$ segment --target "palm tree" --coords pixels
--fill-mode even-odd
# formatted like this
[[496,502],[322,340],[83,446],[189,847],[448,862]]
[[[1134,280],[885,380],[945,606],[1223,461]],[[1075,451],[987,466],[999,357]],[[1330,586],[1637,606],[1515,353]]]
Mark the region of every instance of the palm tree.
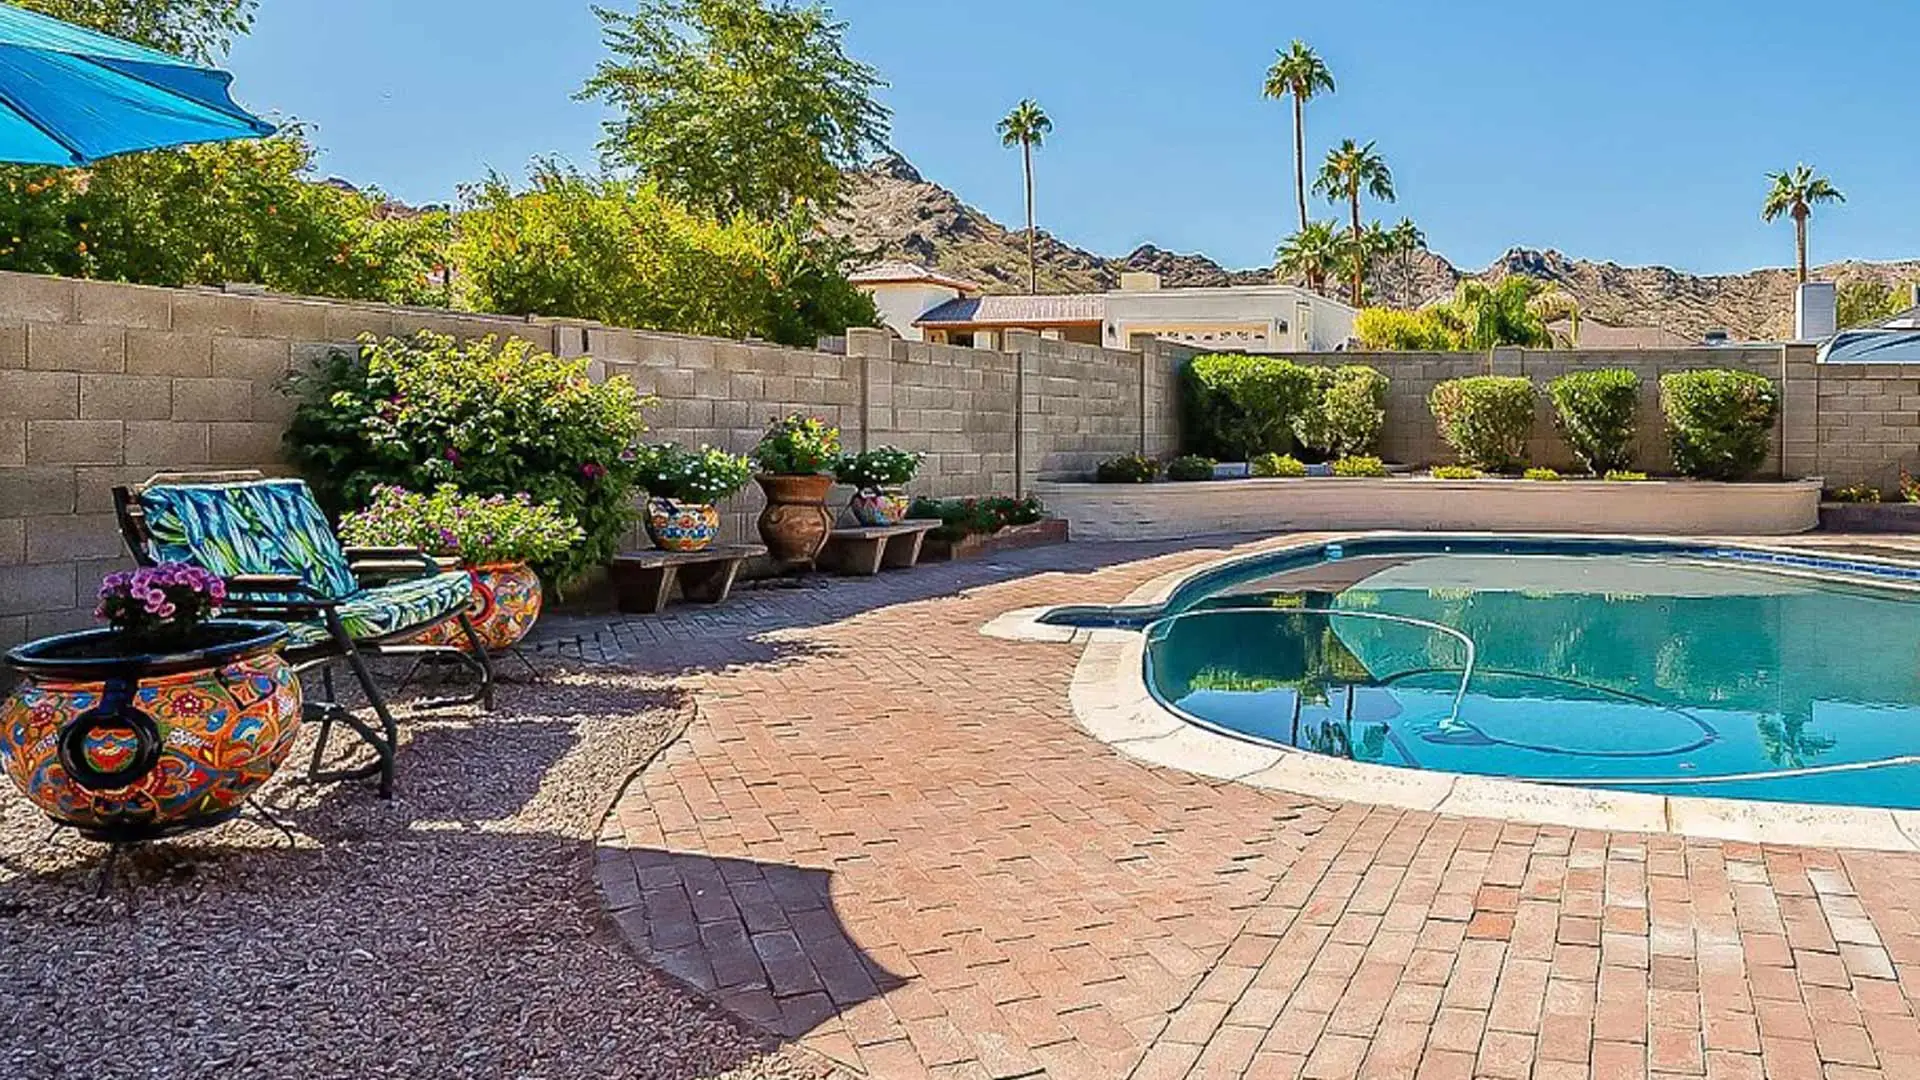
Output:
[[1845,202],[1845,196],[1824,177],[1816,176],[1810,167],[1802,163],[1789,170],[1767,174],[1772,185],[1762,209],[1763,220],[1770,223],[1785,213],[1793,218],[1796,229],[1797,279],[1802,284],[1808,280],[1807,223],[1813,205],[1826,202]]
[[1044,145],[1044,139],[1053,129],[1052,122],[1035,100],[1029,98],[1021,101],[997,126],[1005,148],[1019,147],[1022,151],[1025,180],[1029,266],[1029,293],[1037,293],[1037,268],[1032,149]]
[[1339,240],[1341,266],[1350,279],[1356,274],[1362,279],[1361,302],[1366,299],[1365,281],[1368,276],[1368,267],[1383,261],[1394,252],[1392,233],[1377,221],[1367,224],[1358,234],[1357,242],[1352,233]]
[[1322,292],[1338,261],[1342,242],[1337,228],[1331,221],[1311,222],[1303,229],[1286,238],[1276,252],[1277,268],[1285,277],[1301,279],[1315,292]]
[[1464,279],[1457,288],[1455,297],[1448,306],[1457,316],[1459,328],[1464,335],[1467,349],[1482,350],[1504,345],[1531,347],[1551,347],[1553,339],[1543,316],[1545,312],[1534,302],[1549,288],[1534,278],[1511,274],[1492,284],[1473,278]]
[[1426,239],[1424,233],[1408,218],[1403,217],[1389,232],[1392,253],[1400,258],[1400,286],[1398,300],[1403,307],[1414,306],[1413,289],[1413,270],[1412,257],[1416,253],[1426,249]]
[[[1350,138],[1329,152],[1314,185],[1314,191],[1332,202],[1349,201],[1351,213],[1351,241],[1359,248],[1362,231],[1361,216],[1361,197],[1363,193],[1390,203],[1395,197],[1391,173],[1382,157],[1377,153],[1373,141],[1361,146]],[[1354,259],[1351,268],[1350,303],[1357,308],[1363,302],[1365,263],[1363,249],[1361,258]]]
[[1264,97],[1275,100],[1291,97],[1293,101],[1296,187],[1300,227],[1303,232],[1309,225],[1305,171],[1304,104],[1318,94],[1335,92],[1335,84],[1328,68],[1312,49],[1300,40],[1295,40],[1288,49],[1280,51],[1278,58],[1269,70],[1264,88]]

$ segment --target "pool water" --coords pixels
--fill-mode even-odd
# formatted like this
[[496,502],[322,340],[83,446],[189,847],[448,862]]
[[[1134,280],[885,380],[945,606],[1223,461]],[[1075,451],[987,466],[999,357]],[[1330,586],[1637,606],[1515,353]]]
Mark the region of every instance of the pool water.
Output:
[[1416,543],[1243,566],[1185,588],[1146,629],[1149,682],[1158,698],[1202,723],[1248,738],[1389,765],[1657,793],[1920,809],[1920,594],[1884,586],[1764,568],[1742,553],[1657,545],[1627,548],[1543,544],[1422,551]]

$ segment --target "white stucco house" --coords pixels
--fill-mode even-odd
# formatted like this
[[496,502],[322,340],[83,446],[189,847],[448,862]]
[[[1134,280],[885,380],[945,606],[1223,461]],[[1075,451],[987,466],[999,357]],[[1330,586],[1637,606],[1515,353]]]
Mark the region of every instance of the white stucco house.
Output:
[[1296,286],[1276,285],[1164,289],[1157,274],[1125,274],[1120,289],[1103,293],[1031,295],[981,295],[977,285],[915,264],[892,262],[866,268],[851,275],[851,280],[874,298],[886,325],[904,339],[996,349],[1007,330],[1025,330],[1064,340],[1124,349],[1135,336],[1145,335],[1208,348],[1254,353],[1331,351],[1345,348],[1352,336],[1355,310],[1342,302]]

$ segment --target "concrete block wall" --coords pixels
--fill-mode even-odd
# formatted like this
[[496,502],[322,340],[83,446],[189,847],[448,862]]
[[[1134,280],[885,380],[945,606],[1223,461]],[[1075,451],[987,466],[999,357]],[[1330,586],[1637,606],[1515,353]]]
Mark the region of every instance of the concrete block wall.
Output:
[[[368,334],[379,336],[433,330],[462,338],[519,337],[563,357],[591,356],[595,377],[625,379],[658,400],[647,412],[652,438],[747,452],[771,418],[798,410],[839,425],[849,450],[891,443],[929,455],[915,491],[942,497],[1012,492],[1027,486],[1041,460],[1077,464],[1129,449],[1172,446],[1172,428],[1145,433],[1146,417],[1166,415],[1141,400],[1143,354],[1026,340],[1018,353],[896,342],[880,331],[855,331],[829,352],[613,328],[572,320],[534,320],[211,290],[175,290],[0,273],[0,646],[91,624],[92,593],[100,577],[127,564],[111,509],[111,488],[166,470],[251,467],[284,473],[280,440],[295,403],[282,392],[287,375]],[[749,538],[762,503],[755,488],[724,506],[728,539]],[[1018,440],[1024,425],[1034,431],[1030,460]]]

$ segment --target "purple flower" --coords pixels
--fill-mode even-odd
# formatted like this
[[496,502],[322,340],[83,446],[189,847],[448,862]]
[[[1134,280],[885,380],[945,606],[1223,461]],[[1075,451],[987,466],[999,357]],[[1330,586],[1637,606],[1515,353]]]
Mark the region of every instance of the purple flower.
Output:
[[606,467],[596,462],[588,462],[582,466],[582,473],[589,481],[596,481],[608,475]]
[[456,448],[450,446],[445,449],[444,455],[445,459],[456,466],[461,462],[460,454]]

